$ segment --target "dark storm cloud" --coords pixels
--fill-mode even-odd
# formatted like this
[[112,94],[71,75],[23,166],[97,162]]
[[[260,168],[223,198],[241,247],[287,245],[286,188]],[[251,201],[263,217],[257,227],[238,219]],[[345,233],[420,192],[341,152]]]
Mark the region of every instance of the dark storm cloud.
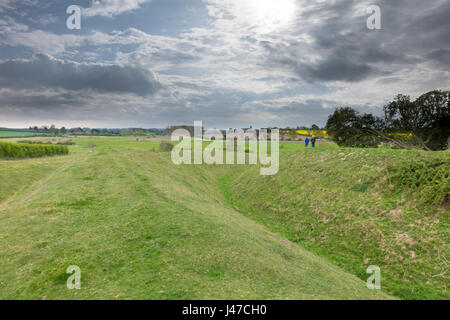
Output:
[[292,102],[287,104],[280,107],[266,107],[263,109],[267,112],[276,114],[279,118],[280,125],[287,124],[291,126],[295,126],[299,124],[308,125],[316,124],[320,125],[324,125],[331,111],[330,109],[324,107],[323,101],[313,99],[315,100],[308,100],[302,103],[300,102]]
[[320,126],[325,126],[329,116],[333,113],[336,108],[347,106],[351,107],[361,113],[371,112],[372,114],[379,115],[380,110],[375,109],[368,106],[352,105],[347,104],[343,105],[337,102],[323,99],[308,99],[303,102],[294,101],[278,106],[259,106],[258,109],[271,114],[276,114],[278,118],[277,122],[278,122],[280,126],[284,126],[288,125],[292,127],[303,125],[311,126],[312,124],[316,124]]
[[439,64],[443,67],[448,69],[450,65],[450,50],[446,50],[440,49],[442,50],[436,50],[430,53],[427,57],[435,62]]
[[78,63],[71,62],[55,59],[50,56],[41,54],[37,54],[30,60],[8,60],[0,63],[0,88],[21,89],[59,88],[73,91],[90,90],[101,93],[129,93],[141,96],[145,96],[152,95],[160,89],[160,84],[152,73],[145,70],[130,66]]
[[[304,80],[318,82],[340,81],[351,82],[388,75],[422,62],[432,60],[440,63],[443,68],[449,69],[449,58],[450,2],[437,0],[429,2],[413,0],[405,0],[394,1],[383,0],[375,2],[381,9],[382,30],[368,30],[365,23],[369,16],[363,9],[373,3],[361,6],[361,1],[340,1],[331,4],[327,2],[317,3],[303,12],[298,20],[296,29],[307,33],[312,40],[309,44],[300,40],[281,43],[265,41],[259,44],[266,49],[270,66],[281,66]],[[308,59],[313,54],[317,59]]]
[[0,109],[8,108],[12,106],[25,110],[35,109],[53,111],[57,109],[60,110],[63,108],[78,107],[85,105],[87,103],[86,99],[91,97],[85,94],[81,97],[78,93],[72,92],[48,92],[44,93],[28,92],[22,90],[20,91],[14,91],[0,92],[1,99],[0,100]]
[[343,57],[332,57],[316,64],[301,63],[294,60],[287,59],[281,62],[287,65],[295,72],[306,80],[311,81],[319,80],[322,81],[339,81],[356,82],[362,80],[370,75],[375,73],[375,69],[371,66],[367,64],[356,64]]

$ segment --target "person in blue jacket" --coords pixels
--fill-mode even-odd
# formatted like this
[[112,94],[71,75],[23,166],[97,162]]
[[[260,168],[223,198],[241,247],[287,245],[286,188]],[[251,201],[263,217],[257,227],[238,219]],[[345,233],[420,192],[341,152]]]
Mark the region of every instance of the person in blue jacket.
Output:
[[310,141],[308,137],[305,139],[305,146],[307,149]]

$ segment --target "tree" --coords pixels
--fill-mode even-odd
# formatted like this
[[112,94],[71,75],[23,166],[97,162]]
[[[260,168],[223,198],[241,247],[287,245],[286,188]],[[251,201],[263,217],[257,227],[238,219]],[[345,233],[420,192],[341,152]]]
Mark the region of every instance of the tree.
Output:
[[[409,96],[403,95],[399,95],[391,102],[384,107],[386,127],[391,133],[406,133],[411,134],[407,142],[411,145],[427,150],[440,150],[447,149],[450,139],[450,116],[449,107],[450,91],[432,91],[422,95],[412,103]],[[396,143],[402,140],[402,135],[393,136]]]
[[121,136],[129,136],[133,135],[133,132],[130,130],[121,130],[120,133]]
[[361,116],[357,111],[349,107],[337,108],[334,113],[329,116],[326,126],[327,133],[331,136],[336,143],[341,146],[354,147],[377,147],[381,141],[377,135],[373,134],[373,130],[376,128],[381,127],[381,121],[370,114],[365,114]]
[[76,128],[72,128],[68,131],[70,131],[70,133],[75,134],[83,134],[84,132],[82,128],[78,127]]
[[67,129],[63,126],[62,128],[61,126],[60,133],[64,135],[67,133]]
[[311,128],[311,130],[320,130],[320,127],[318,125],[314,124],[313,124]]

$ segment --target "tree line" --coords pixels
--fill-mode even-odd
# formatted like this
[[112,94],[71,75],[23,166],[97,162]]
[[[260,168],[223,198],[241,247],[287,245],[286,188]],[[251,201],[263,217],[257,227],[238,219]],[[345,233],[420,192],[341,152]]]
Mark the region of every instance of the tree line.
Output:
[[64,127],[58,128],[54,125],[48,126],[44,125],[39,127],[37,126],[30,126],[28,130],[35,133],[47,134],[56,135],[56,136],[69,134],[72,135],[81,135],[104,136],[139,136],[160,135],[164,133],[163,129],[152,128],[150,129],[139,128],[117,129],[105,129],[107,128],[99,129],[83,128],[79,127],[71,128],[66,128]]
[[450,116],[449,107],[450,91],[440,91],[436,90],[424,94],[412,102],[410,96],[399,94],[390,102],[383,107],[384,116],[378,117],[369,113],[361,114],[349,107],[338,108],[328,119],[326,126],[327,132],[338,145],[350,147],[376,147],[383,143],[387,143],[399,148],[410,149],[421,149],[429,151],[445,150],[450,148]]

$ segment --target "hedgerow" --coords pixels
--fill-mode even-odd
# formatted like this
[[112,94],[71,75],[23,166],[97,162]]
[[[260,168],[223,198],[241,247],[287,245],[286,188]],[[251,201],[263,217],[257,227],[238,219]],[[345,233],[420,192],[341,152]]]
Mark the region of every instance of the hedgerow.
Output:
[[[24,144],[52,144],[54,143],[52,143],[48,141],[30,140],[19,140],[21,141],[17,141],[17,143]],[[54,144],[59,145],[75,145],[75,143],[71,140],[68,140],[64,141],[59,141],[55,143]]]
[[68,147],[64,145],[58,145],[28,144],[23,144],[4,142],[0,142],[0,158],[31,158],[47,156],[60,155],[64,155],[69,153]]

